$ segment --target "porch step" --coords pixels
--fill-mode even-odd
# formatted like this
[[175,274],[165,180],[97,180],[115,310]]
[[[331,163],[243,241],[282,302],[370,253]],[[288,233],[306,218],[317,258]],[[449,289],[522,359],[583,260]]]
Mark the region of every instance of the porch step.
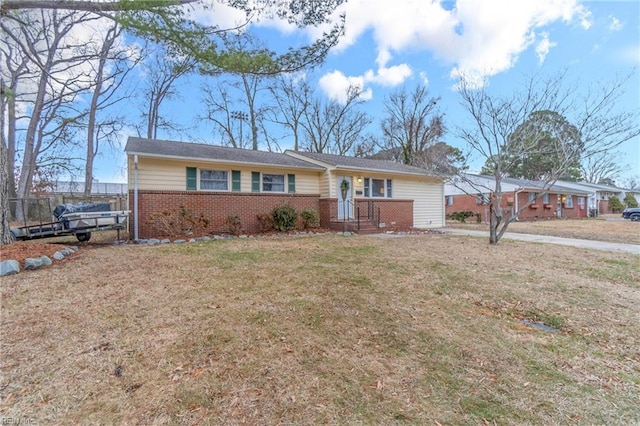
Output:
[[369,222],[360,222],[360,229],[358,229],[358,223],[354,221],[343,222],[341,221],[334,221],[329,224],[329,228],[338,231],[345,231],[352,232],[360,234],[374,234],[382,232],[375,223]]

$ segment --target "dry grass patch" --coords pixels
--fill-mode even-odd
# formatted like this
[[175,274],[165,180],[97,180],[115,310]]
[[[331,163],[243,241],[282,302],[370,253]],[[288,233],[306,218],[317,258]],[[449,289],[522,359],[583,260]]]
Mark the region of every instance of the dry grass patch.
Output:
[[[484,239],[429,235],[390,239],[327,236],[219,241],[152,247],[120,246],[86,251],[62,267],[6,277],[2,279],[2,375],[0,411],[3,417],[27,417],[46,423],[227,424],[392,423],[447,424],[494,422],[501,424],[640,423],[640,267],[636,256],[506,241],[493,248]],[[523,325],[520,318],[549,322],[562,330],[554,334]]]
[[[620,215],[610,215],[592,219],[560,219],[531,221],[513,222],[507,227],[507,232],[547,235],[560,237],[612,242],[617,243],[640,244],[640,227],[638,223],[620,219]],[[464,228],[468,229],[489,230],[488,224],[482,224],[470,223],[462,224],[448,220],[447,226]],[[607,221],[607,217],[616,219]]]

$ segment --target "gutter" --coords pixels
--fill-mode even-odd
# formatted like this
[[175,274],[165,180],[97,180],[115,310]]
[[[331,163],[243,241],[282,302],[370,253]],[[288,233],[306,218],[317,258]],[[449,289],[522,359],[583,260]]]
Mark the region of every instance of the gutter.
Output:
[[297,165],[276,164],[270,163],[251,162],[231,160],[196,157],[183,156],[156,154],[152,154],[140,152],[134,152],[128,151],[128,155],[140,156],[153,159],[158,158],[176,160],[186,160],[205,163],[216,164],[228,164],[265,167],[288,169],[296,169],[313,171],[317,172],[326,170],[323,166],[315,167],[311,162],[309,166]]

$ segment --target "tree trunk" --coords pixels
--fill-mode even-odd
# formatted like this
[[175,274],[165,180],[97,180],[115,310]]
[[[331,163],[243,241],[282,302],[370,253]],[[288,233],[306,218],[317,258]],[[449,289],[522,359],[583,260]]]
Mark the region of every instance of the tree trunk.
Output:
[[10,227],[9,222],[10,218],[9,199],[9,182],[8,175],[9,177],[7,148],[3,140],[0,144],[0,218],[1,222],[0,227],[0,245],[9,244],[11,241]]

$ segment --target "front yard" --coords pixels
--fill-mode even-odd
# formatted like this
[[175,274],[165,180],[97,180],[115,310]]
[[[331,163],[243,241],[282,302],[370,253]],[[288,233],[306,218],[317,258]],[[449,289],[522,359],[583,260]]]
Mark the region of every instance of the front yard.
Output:
[[322,236],[243,239],[148,247],[129,245],[85,249],[49,268],[2,278],[0,417],[49,423],[148,424],[307,424],[311,423],[510,424],[631,424],[640,422],[640,267],[637,256],[510,241],[491,247],[485,239],[436,235],[390,238]]
[[[512,222],[506,232],[548,235],[569,238],[573,238],[632,244],[640,244],[640,228],[639,223],[622,219],[618,213],[614,215],[603,215],[596,219],[561,219],[530,221]],[[459,227],[468,229],[489,230],[488,224],[476,224],[473,217],[463,224],[453,221],[447,221],[447,227]]]

